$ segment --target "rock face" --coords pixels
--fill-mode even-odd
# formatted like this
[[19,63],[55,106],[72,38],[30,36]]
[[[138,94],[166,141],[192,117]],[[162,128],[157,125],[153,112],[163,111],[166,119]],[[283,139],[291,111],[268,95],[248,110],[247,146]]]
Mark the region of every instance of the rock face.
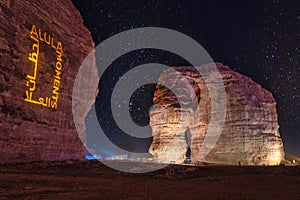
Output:
[[[174,161],[181,164],[186,158],[187,147],[190,147],[191,153],[190,157],[192,161],[197,162],[195,161],[225,164],[268,165],[279,165],[284,158],[284,153],[283,146],[278,129],[279,128],[276,109],[276,103],[271,93],[264,89],[249,78],[231,70],[229,67],[220,63],[216,63],[218,70],[214,71],[209,71],[214,64],[212,63],[198,67],[213,77],[220,73],[222,80],[218,81],[205,83],[204,79],[199,74],[195,68],[191,67],[173,67],[180,75],[173,70],[166,70],[161,74],[156,91],[154,97],[154,103],[161,106],[154,106],[150,113],[150,123],[153,133],[153,141],[149,151],[158,162],[169,162]],[[215,85],[224,84],[226,100],[226,109],[222,111],[226,114],[224,125],[216,144],[212,146],[212,150],[204,157],[201,157],[201,150],[210,123],[212,118],[212,104],[208,86],[210,83],[213,89]],[[181,75],[185,78],[189,84],[183,84]],[[183,102],[182,106],[179,105],[179,101]],[[167,83],[168,87],[162,87]],[[185,114],[183,118],[181,116]]]
[[[42,0],[38,1],[30,0],[26,1],[6,0],[0,2],[0,28],[1,32],[0,45],[1,50],[0,91],[0,163],[11,162],[22,162],[38,160],[84,159],[84,147],[79,138],[73,122],[72,109],[72,91],[77,72],[82,62],[87,55],[95,47],[89,31],[83,24],[82,18],[70,0],[58,0],[52,1]],[[82,85],[83,90],[91,90],[90,95],[85,95],[75,100],[75,104],[80,106],[82,121],[94,100],[98,80],[95,60],[89,60],[90,68],[96,72]],[[96,88],[85,88],[86,83],[93,83]]]

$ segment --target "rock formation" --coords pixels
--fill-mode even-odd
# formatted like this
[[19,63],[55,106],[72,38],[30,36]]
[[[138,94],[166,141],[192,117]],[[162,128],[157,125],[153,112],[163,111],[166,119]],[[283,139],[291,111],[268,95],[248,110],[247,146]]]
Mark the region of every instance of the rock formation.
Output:
[[[80,14],[70,0],[59,0],[51,1],[43,0],[37,1],[31,0],[25,1],[5,0],[0,2],[0,28],[1,32],[0,45],[1,50],[0,91],[0,163],[9,162],[22,162],[38,160],[84,159],[84,148],[75,128],[72,113],[72,97],[73,85],[79,68],[84,59],[94,47],[90,33],[84,25]],[[80,106],[82,121],[84,122],[84,117],[95,97],[95,92],[98,82],[95,60],[90,60],[90,68],[95,71],[82,85],[82,90],[90,90],[89,95],[84,95],[75,99],[74,105]],[[95,88],[88,88],[84,85],[95,85]]]
[[[249,78],[231,70],[229,67],[220,63],[216,63],[217,71],[209,71],[213,64],[208,64],[198,67],[207,72],[213,77],[219,72],[222,79],[220,82],[210,82],[206,83],[201,75],[192,67],[173,67],[174,70],[169,69],[163,72],[160,77],[153,101],[161,106],[154,106],[150,113],[150,123],[153,133],[153,141],[149,151],[158,162],[169,162],[174,161],[178,163],[183,163],[186,156],[187,147],[191,148],[191,160],[194,161],[225,164],[268,165],[278,165],[284,158],[283,146],[278,129],[279,128],[276,109],[276,103],[271,93],[266,90]],[[212,106],[210,94],[208,88],[209,83],[213,87],[218,84],[224,84],[226,99],[226,109],[222,111],[226,114],[224,125],[216,144],[208,154],[202,159],[200,149],[205,137],[212,118]],[[189,88],[182,80],[178,73],[179,72],[188,82]],[[187,136],[187,132],[190,132],[190,146],[188,145]],[[182,118],[181,118],[183,113],[189,113]],[[179,100],[184,104],[179,106]],[[198,104],[199,106],[199,112],[196,110]],[[168,88],[164,86],[167,82]],[[191,131],[186,131],[188,127]],[[199,118],[195,117],[197,114]]]

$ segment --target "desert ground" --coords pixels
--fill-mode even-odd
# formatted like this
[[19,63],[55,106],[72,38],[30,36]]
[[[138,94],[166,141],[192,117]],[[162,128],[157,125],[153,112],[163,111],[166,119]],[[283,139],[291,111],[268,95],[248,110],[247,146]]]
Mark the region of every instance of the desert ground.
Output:
[[273,199],[300,199],[300,166],[276,166],[272,167],[262,166],[189,166],[171,165],[163,169],[154,172],[139,174],[121,172],[107,167],[97,160],[87,161],[80,161],[71,160],[60,162],[37,162],[0,165],[0,200],[9,199],[187,199],[223,199]]

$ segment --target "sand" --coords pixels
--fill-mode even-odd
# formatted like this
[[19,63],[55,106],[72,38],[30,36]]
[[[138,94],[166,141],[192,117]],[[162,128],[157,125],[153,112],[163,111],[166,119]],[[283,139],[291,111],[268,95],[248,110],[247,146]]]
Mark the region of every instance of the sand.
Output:
[[5,199],[186,199],[264,199],[300,199],[300,166],[255,167],[245,166],[185,166],[171,165],[161,170],[149,173],[139,174],[126,173],[117,171],[109,168],[98,161],[76,161],[75,160],[60,162],[39,162],[12,164],[0,165],[0,200]]

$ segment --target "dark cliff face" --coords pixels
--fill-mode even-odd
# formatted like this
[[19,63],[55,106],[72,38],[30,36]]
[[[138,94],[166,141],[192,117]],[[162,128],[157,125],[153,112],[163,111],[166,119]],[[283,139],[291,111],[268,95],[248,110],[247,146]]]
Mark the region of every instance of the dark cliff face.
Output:
[[[80,14],[69,0],[61,0],[49,1],[45,0],[37,1],[31,0],[27,1],[8,0],[0,2],[1,57],[0,84],[0,162],[20,162],[38,160],[84,159],[84,148],[75,128],[72,113],[72,97],[73,85],[79,68],[84,59],[94,46],[90,33],[84,25]],[[92,96],[76,100],[83,105],[82,118],[89,111],[86,102],[94,101]],[[97,77],[90,77],[89,83],[94,82],[97,88]],[[89,64],[96,69],[94,60]]]
[[[154,103],[162,106],[152,110],[150,114],[150,124],[153,131],[153,142],[149,150],[154,155],[158,161],[163,162],[175,161],[179,163],[184,162],[187,150],[190,147],[192,161],[201,161],[226,164],[271,165],[278,165],[284,158],[283,146],[278,129],[279,128],[276,109],[276,103],[271,93],[264,89],[249,78],[231,70],[228,66],[225,66],[220,63],[216,63],[217,71],[210,71],[212,64],[208,64],[198,67],[207,71],[209,76],[213,77],[220,73],[221,77],[220,81],[213,81],[206,83],[196,70],[192,67],[174,67],[178,72],[167,70],[161,75],[158,84],[168,83],[169,88],[158,86],[154,98]],[[222,110],[226,116],[222,130],[216,144],[212,146],[212,150],[205,157],[201,157],[201,147],[209,148],[210,143],[204,144],[204,140],[207,135],[209,125],[211,128],[211,132],[215,135],[215,124],[211,126],[212,115],[217,114],[212,112],[212,100],[207,86],[214,88],[220,84],[224,85],[226,99],[225,103],[226,109]],[[190,146],[185,137],[188,128],[191,136]],[[184,84],[183,77],[189,81]],[[179,115],[187,113],[184,118]],[[179,106],[179,101],[181,101],[183,106]],[[199,105],[199,110],[196,110],[197,105]],[[175,96],[174,92],[180,95]]]

